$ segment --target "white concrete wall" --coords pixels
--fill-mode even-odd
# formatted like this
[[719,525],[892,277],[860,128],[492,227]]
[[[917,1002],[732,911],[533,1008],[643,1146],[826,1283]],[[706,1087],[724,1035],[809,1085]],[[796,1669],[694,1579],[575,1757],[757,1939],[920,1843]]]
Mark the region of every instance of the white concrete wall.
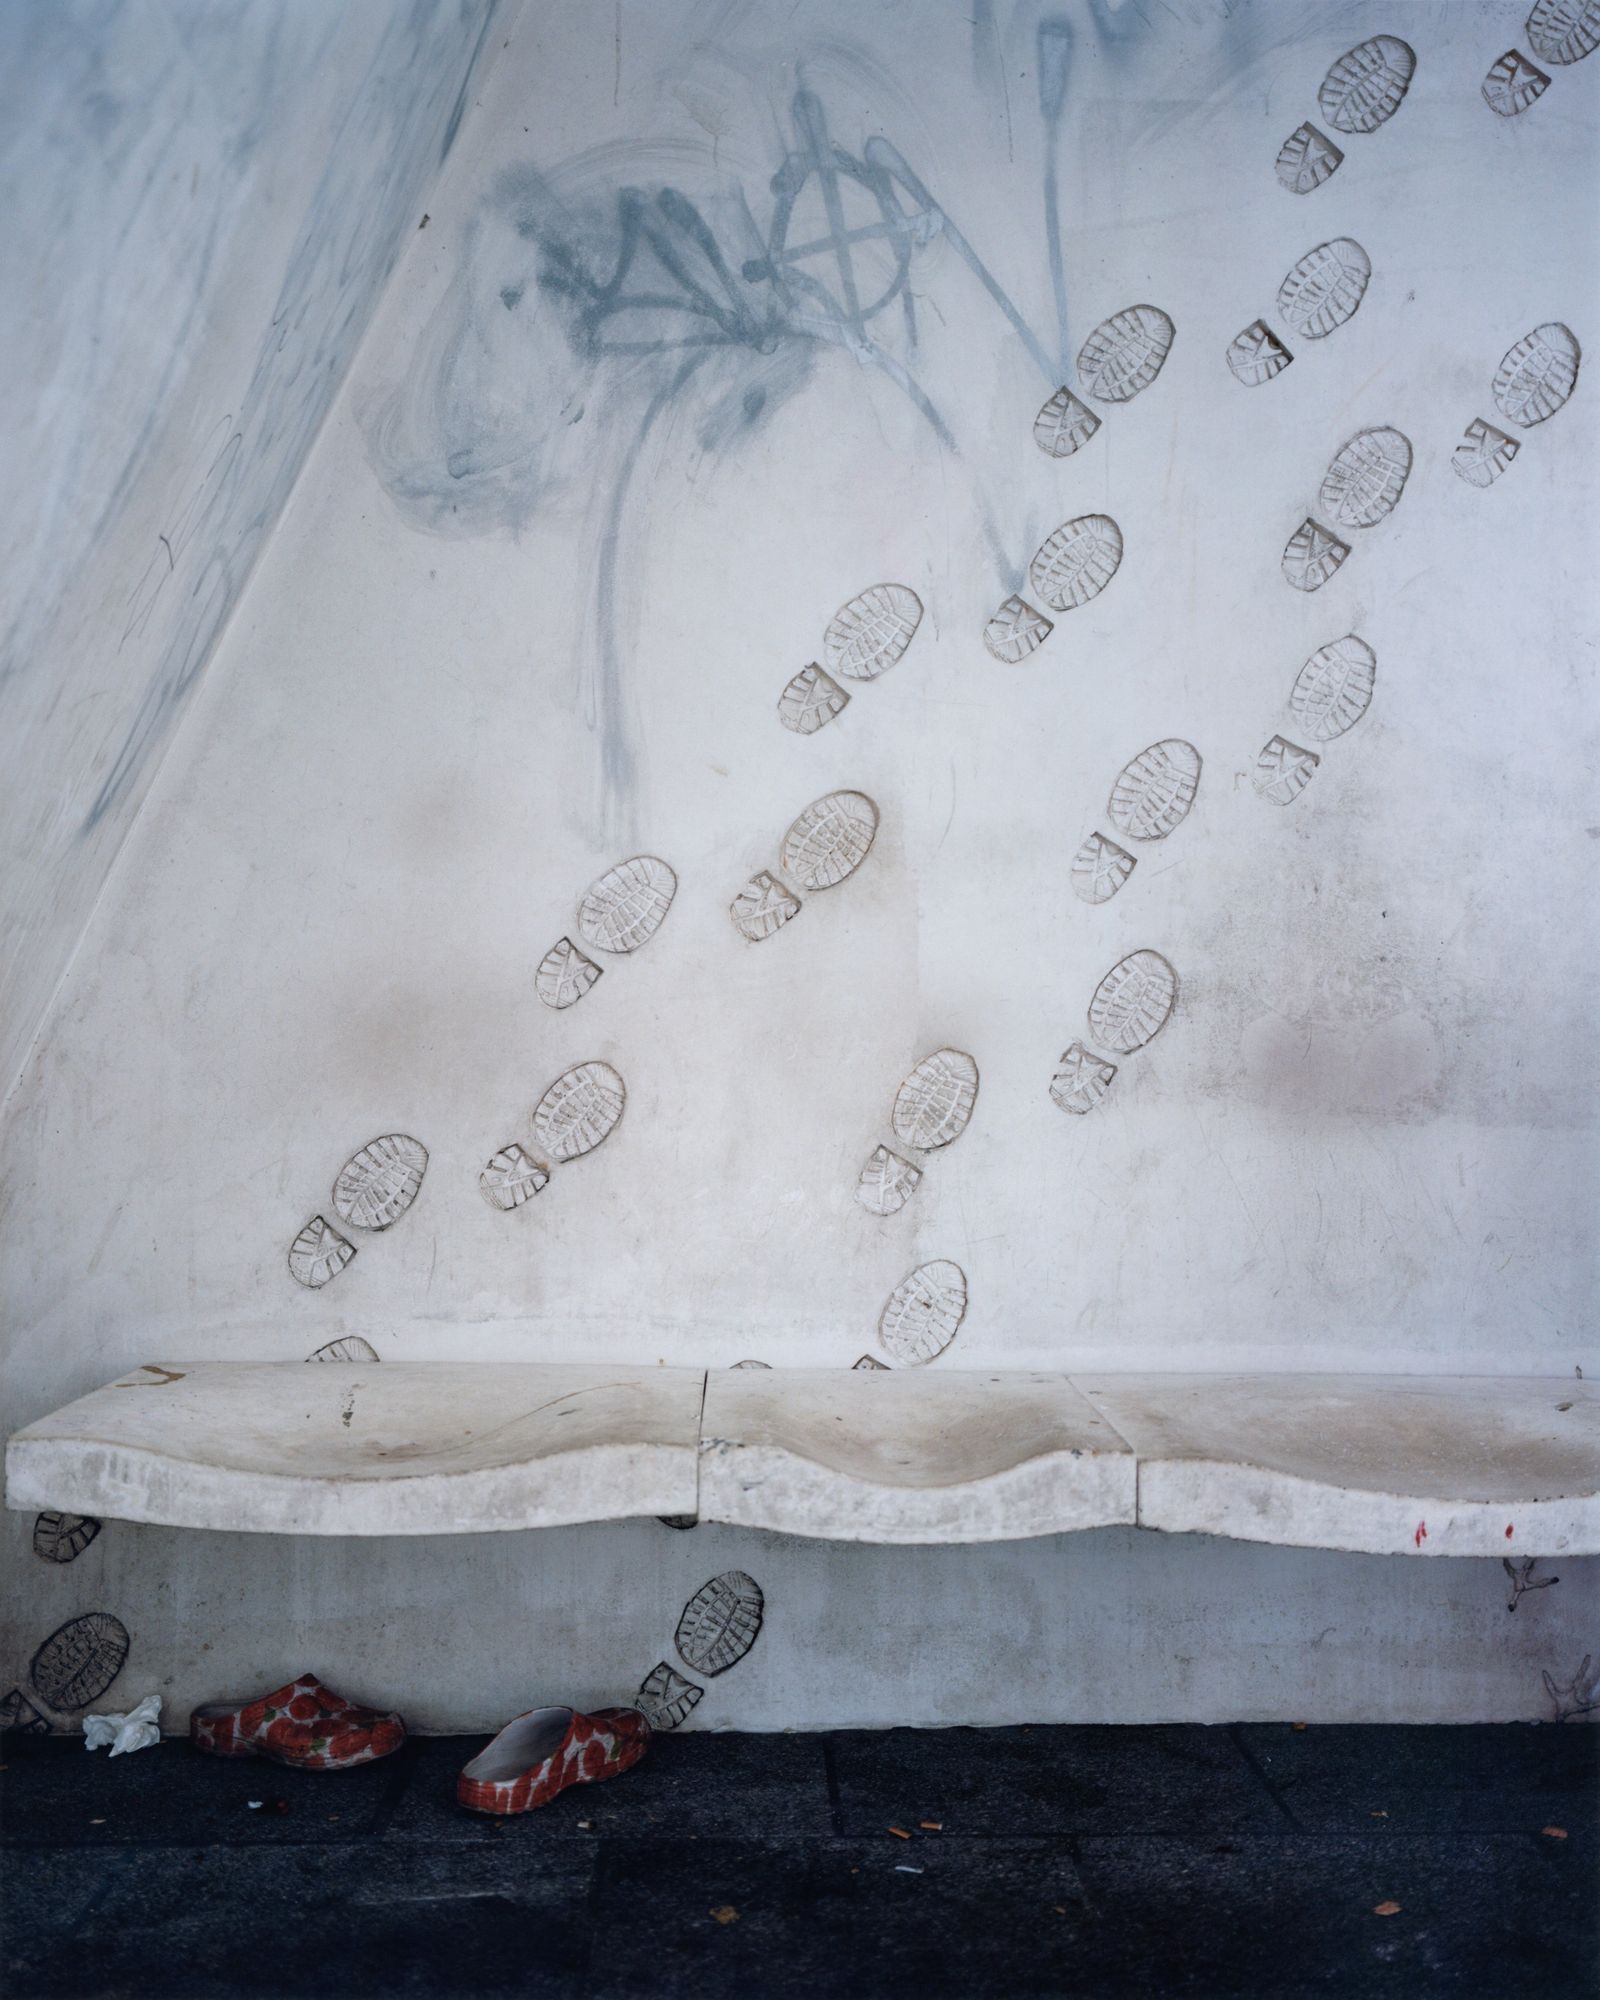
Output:
[[[9,1123],[6,1316],[17,1421],[158,1355],[286,1356],[355,1331],[383,1354],[850,1365],[897,1279],[925,1257],[961,1262],[972,1304],[944,1366],[1270,1367],[1567,1374],[1594,1367],[1593,675],[1596,438],[1591,377],[1487,491],[1454,477],[1450,456],[1510,343],[1541,321],[1595,328],[1596,61],[1564,69],[1523,118],[1495,118],[1478,84],[1523,22],[1506,4],[928,6],[638,4],[555,7],[509,31],[488,82],[165,769],[26,1074]],[[666,1646],[683,1596],[730,1563],[763,1582],[770,1631],[695,1717],[705,1725],[1176,1715],[1535,1716],[1595,1642],[1596,1564],[1576,1562],[1508,1617],[1500,1565],[1298,1556],[1119,1534],[1001,1551],[851,1552],[650,1523],[540,1537],[335,1551],[110,1527],[76,1565],[46,1573],[8,1521],[18,1589],[5,1672],[71,1612],[110,1608],[136,1633],[127,1679],[186,1700],[315,1663],[444,1727],[487,1723],[536,1694],[623,1695]],[[794,205],[788,294],[765,280],[776,175],[816,108],[853,162],[901,156],[937,205],[904,232],[905,297],[852,323],[815,173]],[[838,785],[870,793],[883,823],[866,865],[759,946],[735,933],[726,905],[802,806]],[[682,886],[662,932],[565,1013],[541,1005],[532,972],[601,868],[641,849],[670,861]],[[618,1134],[511,1216],[483,1203],[476,1175],[560,1070],[589,1056],[615,1063],[630,1091]],[[905,659],[813,738],[780,729],[775,700],[850,593],[887,578],[913,586],[928,610]],[[1107,905],[1079,902],[1066,871],[1126,759],[1173,735],[1206,758],[1195,810]],[[1406,103],[1312,195],[1286,193],[1272,163],[1339,53],[1372,32],[1404,33],[1419,59]],[[1404,430],[1416,457],[1403,501],[1314,596],[1287,587],[1278,558],[1340,444],[1378,423]],[[1134,947],[1159,949],[1181,974],[1178,1012],[1088,1118],[1065,1117],[1047,1088],[1099,976]],[[410,1131],[433,1156],[418,1204],[321,1292],[294,1285],[284,1251],[356,1146]],[[898,1217],[868,1216],[852,1188],[914,1058],[948,1042],[981,1067],[977,1115]],[[1073,458],[1044,457],[1030,425],[1097,320],[1148,299],[1177,323],[1165,371]],[[1222,357],[1298,256],[1335,235],[1364,244],[1374,276],[1356,317],[1263,388],[1241,388]],[[996,664],[981,629],[1051,528],[1091,510],[1116,517],[1127,548],[1117,577],[1022,666]],[[1376,698],[1291,807],[1257,796],[1252,770],[1312,649],[1353,630],[1378,652]],[[612,267],[624,189],[641,189],[676,273],[635,260],[632,310],[581,320],[561,276]],[[482,1652],[479,1618],[522,1606],[537,1685]],[[882,234],[849,246],[864,306],[894,275]],[[1064,93],[1053,128],[1040,108],[1040,22]],[[847,226],[883,212],[846,174]]]
[[155,770],[292,487],[462,114],[496,11],[486,0],[21,0],[0,10],[0,183],[7,217],[6,282],[0,289],[0,450],[10,502],[0,517],[0,685],[4,690],[5,768],[0,804],[0,1092],[8,1090]]

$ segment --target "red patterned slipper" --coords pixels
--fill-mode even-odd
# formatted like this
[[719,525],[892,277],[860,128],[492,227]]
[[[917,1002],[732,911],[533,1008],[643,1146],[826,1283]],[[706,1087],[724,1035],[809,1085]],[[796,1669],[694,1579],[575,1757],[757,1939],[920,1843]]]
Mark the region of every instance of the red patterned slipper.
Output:
[[334,1770],[377,1760],[399,1749],[405,1738],[405,1725],[398,1714],[380,1712],[351,1703],[309,1675],[304,1676],[252,1702],[241,1704],[211,1703],[194,1708],[190,1720],[190,1740],[195,1747],[210,1754],[236,1758],[257,1757],[304,1769]]
[[522,1813],[544,1805],[568,1787],[616,1776],[639,1762],[649,1746],[652,1726],[637,1708],[605,1708],[586,1716],[564,1706],[531,1710],[508,1723],[485,1749],[462,1769],[457,1782],[458,1803],[474,1811],[502,1815]]

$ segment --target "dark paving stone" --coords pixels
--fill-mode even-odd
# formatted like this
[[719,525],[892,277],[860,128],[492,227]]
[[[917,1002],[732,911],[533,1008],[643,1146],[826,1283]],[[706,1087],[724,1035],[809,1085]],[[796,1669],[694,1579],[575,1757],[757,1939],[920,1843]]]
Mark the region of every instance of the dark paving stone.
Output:
[[[1335,1996],[1337,2000],[1520,2000],[1592,2000],[1600,1974],[1594,1844],[1522,1836],[1456,1837],[1398,1836],[1378,1843],[1361,1836],[1292,1836],[1276,1839],[1091,1838],[1075,1844],[1094,1921],[1085,1931],[1076,1991],[1249,2000],[1299,2000],[1299,1996]],[[1375,1906],[1392,1900],[1400,1913],[1380,1918]]]
[[[640,1843],[608,1840],[600,1850],[596,1906],[617,1916],[596,1926],[587,2000],[780,2000],[780,1996],[853,2000],[902,1995],[932,2000],[1037,2000],[1086,1991],[1074,1975],[1086,1920],[1076,1872],[1063,1842],[881,1841]],[[737,1911],[733,1921],[718,1922],[712,1909]]]
[[608,1833],[688,1839],[722,1836],[761,1838],[826,1837],[833,1831],[822,1736],[706,1733],[656,1736],[643,1763],[614,1779],[570,1790],[536,1812],[500,1820],[461,1809],[455,1801],[456,1774],[488,1738],[413,1740],[402,1755],[412,1755],[404,1794],[385,1831],[389,1841],[540,1842],[564,1838],[590,1842]]
[[358,1996],[430,1995],[447,2000],[478,2000],[482,1995],[577,1996],[585,1991],[593,1855],[571,1845],[541,1854],[419,1847],[408,1852],[403,1872],[383,1850],[309,1847],[261,1852],[245,1860],[236,1850],[24,1851],[12,1855],[4,1911],[3,1991],[9,2000],[351,2000]]
[[1450,1727],[1253,1725],[1241,1726],[1236,1734],[1299,1826],[1311,1832],[1533,1832],[1550,1823],[1572,1832],[1600,1832],[1600,1728],[1511,1724]]
[[887,1823],[914,1828],[919,1819],[943,1820],[950,1834],[1010,1837],[1097,1832],[1183,1832],[1282,1827],[1284,1821],[1270,1794],[1225,1729],[1196,1727],[1039,1726],[1030,1728],[864,1731],[840,1732],[830,1737],[841,1832],[851,1834],[878,1833]]
[[[103,1751],[87,1752],[79,1738],[30,1739],[12,1736],[5,1739],[5,1774],[0,1779],[0,1846],[90,1847],[188,1845],[253,1846],[360,1841],[374,1834],[403,1787],[410,1744],[390,1758],[342,1772],[305,1773],[263,1761],[210,1758],[179,1738],[112,1760]],[[250,1810],[249,1800],[263,1800],[261,1810]]]

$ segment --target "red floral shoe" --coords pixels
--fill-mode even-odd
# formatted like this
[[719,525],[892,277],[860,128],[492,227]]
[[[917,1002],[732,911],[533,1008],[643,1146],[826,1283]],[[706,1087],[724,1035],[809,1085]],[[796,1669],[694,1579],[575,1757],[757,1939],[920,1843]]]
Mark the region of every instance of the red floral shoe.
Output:
[[458,1775],[457,1796],[460,1805],[486,1814],[511,1815],[541,1807],[569,1787],[613,1777],[639,1763],[649,1746],[652,1726],[637,1708],[605,1708],[586,1716],[566,1707],[546,1707],[527,1712],[511,1721]]
[[314,1770],[335,1770],[376,1760],[397,1751],[405,1739],[405,1725],[398,1714],[380,1712],[351,1703],[307,1674],[252,1702],[241,1704],[211,1703],[194,1708],[190,1720],[190,1740],[195,1747],[210,1754],[231,1757],[261,1757],[287,1765]]

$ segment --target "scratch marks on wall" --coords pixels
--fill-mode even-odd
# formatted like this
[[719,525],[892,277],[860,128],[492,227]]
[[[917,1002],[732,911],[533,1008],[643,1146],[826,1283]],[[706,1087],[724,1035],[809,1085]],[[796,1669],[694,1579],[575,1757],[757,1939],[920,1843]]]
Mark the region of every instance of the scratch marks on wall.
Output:
[[88,30],[80,9],[8,9],[0,74],[0,179],[27,194],[7,214],[11,248],[35,307],[14,322],[6,356],[12,380],[50,386],[14,399],[7,456],[38,474],[8,551],[6,609],[0,620],[0,681],[7,685],[8,739],[22,751],[0,807],[0,849],[30,859],[8,872],[0,934],[0,1003],[6,1079],[14,1073],[166,745],[326,415],[440,156],[441,137],[482,52],[495,0],[354,9],[214,7],[184,20],[132,0],[100,0]]
[[[174,558],[169,631],[146,694],[113,758],[83,825],[87,834],[124,800],[202,669],[335,394],[439,156],[438,143],[494,8],[482,4],[449,13],[414,4],[393,12],[349,101],[337,142],[316,186],[234,423],[235,430],[187,504],[179,543],[167,537]],[[195,552],[186,577],[177,574],[177,559],[191,546]]]

